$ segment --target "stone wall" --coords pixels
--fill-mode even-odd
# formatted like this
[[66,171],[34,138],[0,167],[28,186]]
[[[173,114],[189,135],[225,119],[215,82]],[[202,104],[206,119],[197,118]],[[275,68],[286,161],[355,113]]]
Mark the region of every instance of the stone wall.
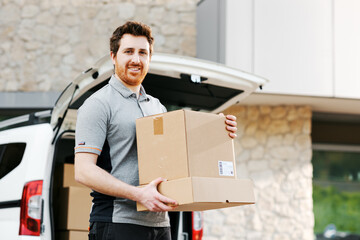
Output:
[[312,195],[312,169],[311,158],[312,154],[311,143],[311,108],[302,106],[248,106],[234,105],[225,111],[237,116],[239,137],[235,140],[235,146],[238,178],[249,178],[254,181],[256,204],[219,210],[206,211],[204,215],[205,221],[204,228],[204,240],[213,240],[217,239],[226,240],[247,240],[251,239],[258,240],[262,239],[271,240],[308,240],[313,239],[313,233],[314,221]]
[[152,27],[155,38],[155,52],[173,53],[182,55],[195,56],[196,52],[196,0],[110,0],[18,0],[0,0],[0,91],[60,91],[79,74],[91,66],[101,57],[109,53],[109,39],[114,29],[128,20],[142,21]]

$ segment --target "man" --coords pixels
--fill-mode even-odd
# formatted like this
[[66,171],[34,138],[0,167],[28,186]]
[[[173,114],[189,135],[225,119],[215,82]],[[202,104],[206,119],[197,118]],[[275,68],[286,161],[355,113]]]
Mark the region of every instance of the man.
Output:
[[[92,189],[93,205],[90,217],[90,226],[89,239],[153,239],[166,240],[171,239],[169,221],[167,212],[177,205],[177,202],[162,195],[157,190],[157,185],[166,179],[157,178],[144,187],[138,189],[138,172],[135,124],[136,119],[145,116],[161,113],[166,111],[165,107],[155,98],[146,94],[141,84],[147,74],[153,49],[153,39],[150,28],[144,24],[136,22],[128,22],[115,30],[110,40],[110,53],[115,69],[115,73],[111,78],[108,84],[88,98],[78,112],[76,131],[75,164],[75,177],[77,181],[82,183]],[[236,137],[236,120],[234,116],[228,114],[226,122],[230,137]],[[136,212],[136,201],[140,202],[150,210],[149,212]]]

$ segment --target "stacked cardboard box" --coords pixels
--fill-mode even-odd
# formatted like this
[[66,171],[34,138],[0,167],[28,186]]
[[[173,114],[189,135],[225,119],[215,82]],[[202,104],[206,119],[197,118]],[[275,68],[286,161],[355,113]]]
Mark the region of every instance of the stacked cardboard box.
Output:
[[[233,141],[228,135],[225,125],[225,117],[214,114],[182,110],[140,118],[136,122],[137,143],[138,149],[139,177],[140,185],[144,185],[161,176],[169,181],[160,183],[158,189],[162,194],[178,201],[179,205],[173,211],[193,211],[213,209],[236,206],[255,203],[252,182],[247,179],[237,179],[236,173]],[[148,210],[142,205],[137,203],[138,212]]]
[[74,174],[74,164],[65,164],[58,169],[56,174],[60,183],[58,194],[56,201],[56,207],[55,211],[56,215],[56,236],[61,240],[84,240],[88,238],[89,217],[92,203],[90,194],[92,190],[75,181]]

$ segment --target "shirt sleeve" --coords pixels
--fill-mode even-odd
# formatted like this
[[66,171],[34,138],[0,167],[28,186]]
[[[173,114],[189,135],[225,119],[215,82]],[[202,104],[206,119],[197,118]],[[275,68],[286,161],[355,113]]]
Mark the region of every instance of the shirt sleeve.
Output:
[[83,152],[92,153],[100,155],[106,138],[108,121],[109,117],[109,109],[100,99],[94,98],[88,98],[84,103],[78,110],[75,137],[75,153]]

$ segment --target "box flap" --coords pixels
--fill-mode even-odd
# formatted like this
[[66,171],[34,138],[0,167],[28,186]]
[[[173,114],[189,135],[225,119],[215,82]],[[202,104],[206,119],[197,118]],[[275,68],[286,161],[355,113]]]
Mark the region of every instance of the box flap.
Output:
[[251,180],[245,179],[230,179],[210,178],[192,177],[192,181],[194,196],[194,202],[203,202],[236,203],[254,203],[255,201],[253,189],[253,184]]
[[[251,204],[255,204],[253,186],[252,182],[249,180],[212,178],[194,177],[161,182],[158,189],[160,193],[170,198],[177,200],[180,205],[171,211],[201,211],[213,209],[217,209]],[[141,204],[137,203],[137,211],[146,211],[147,209]]]

